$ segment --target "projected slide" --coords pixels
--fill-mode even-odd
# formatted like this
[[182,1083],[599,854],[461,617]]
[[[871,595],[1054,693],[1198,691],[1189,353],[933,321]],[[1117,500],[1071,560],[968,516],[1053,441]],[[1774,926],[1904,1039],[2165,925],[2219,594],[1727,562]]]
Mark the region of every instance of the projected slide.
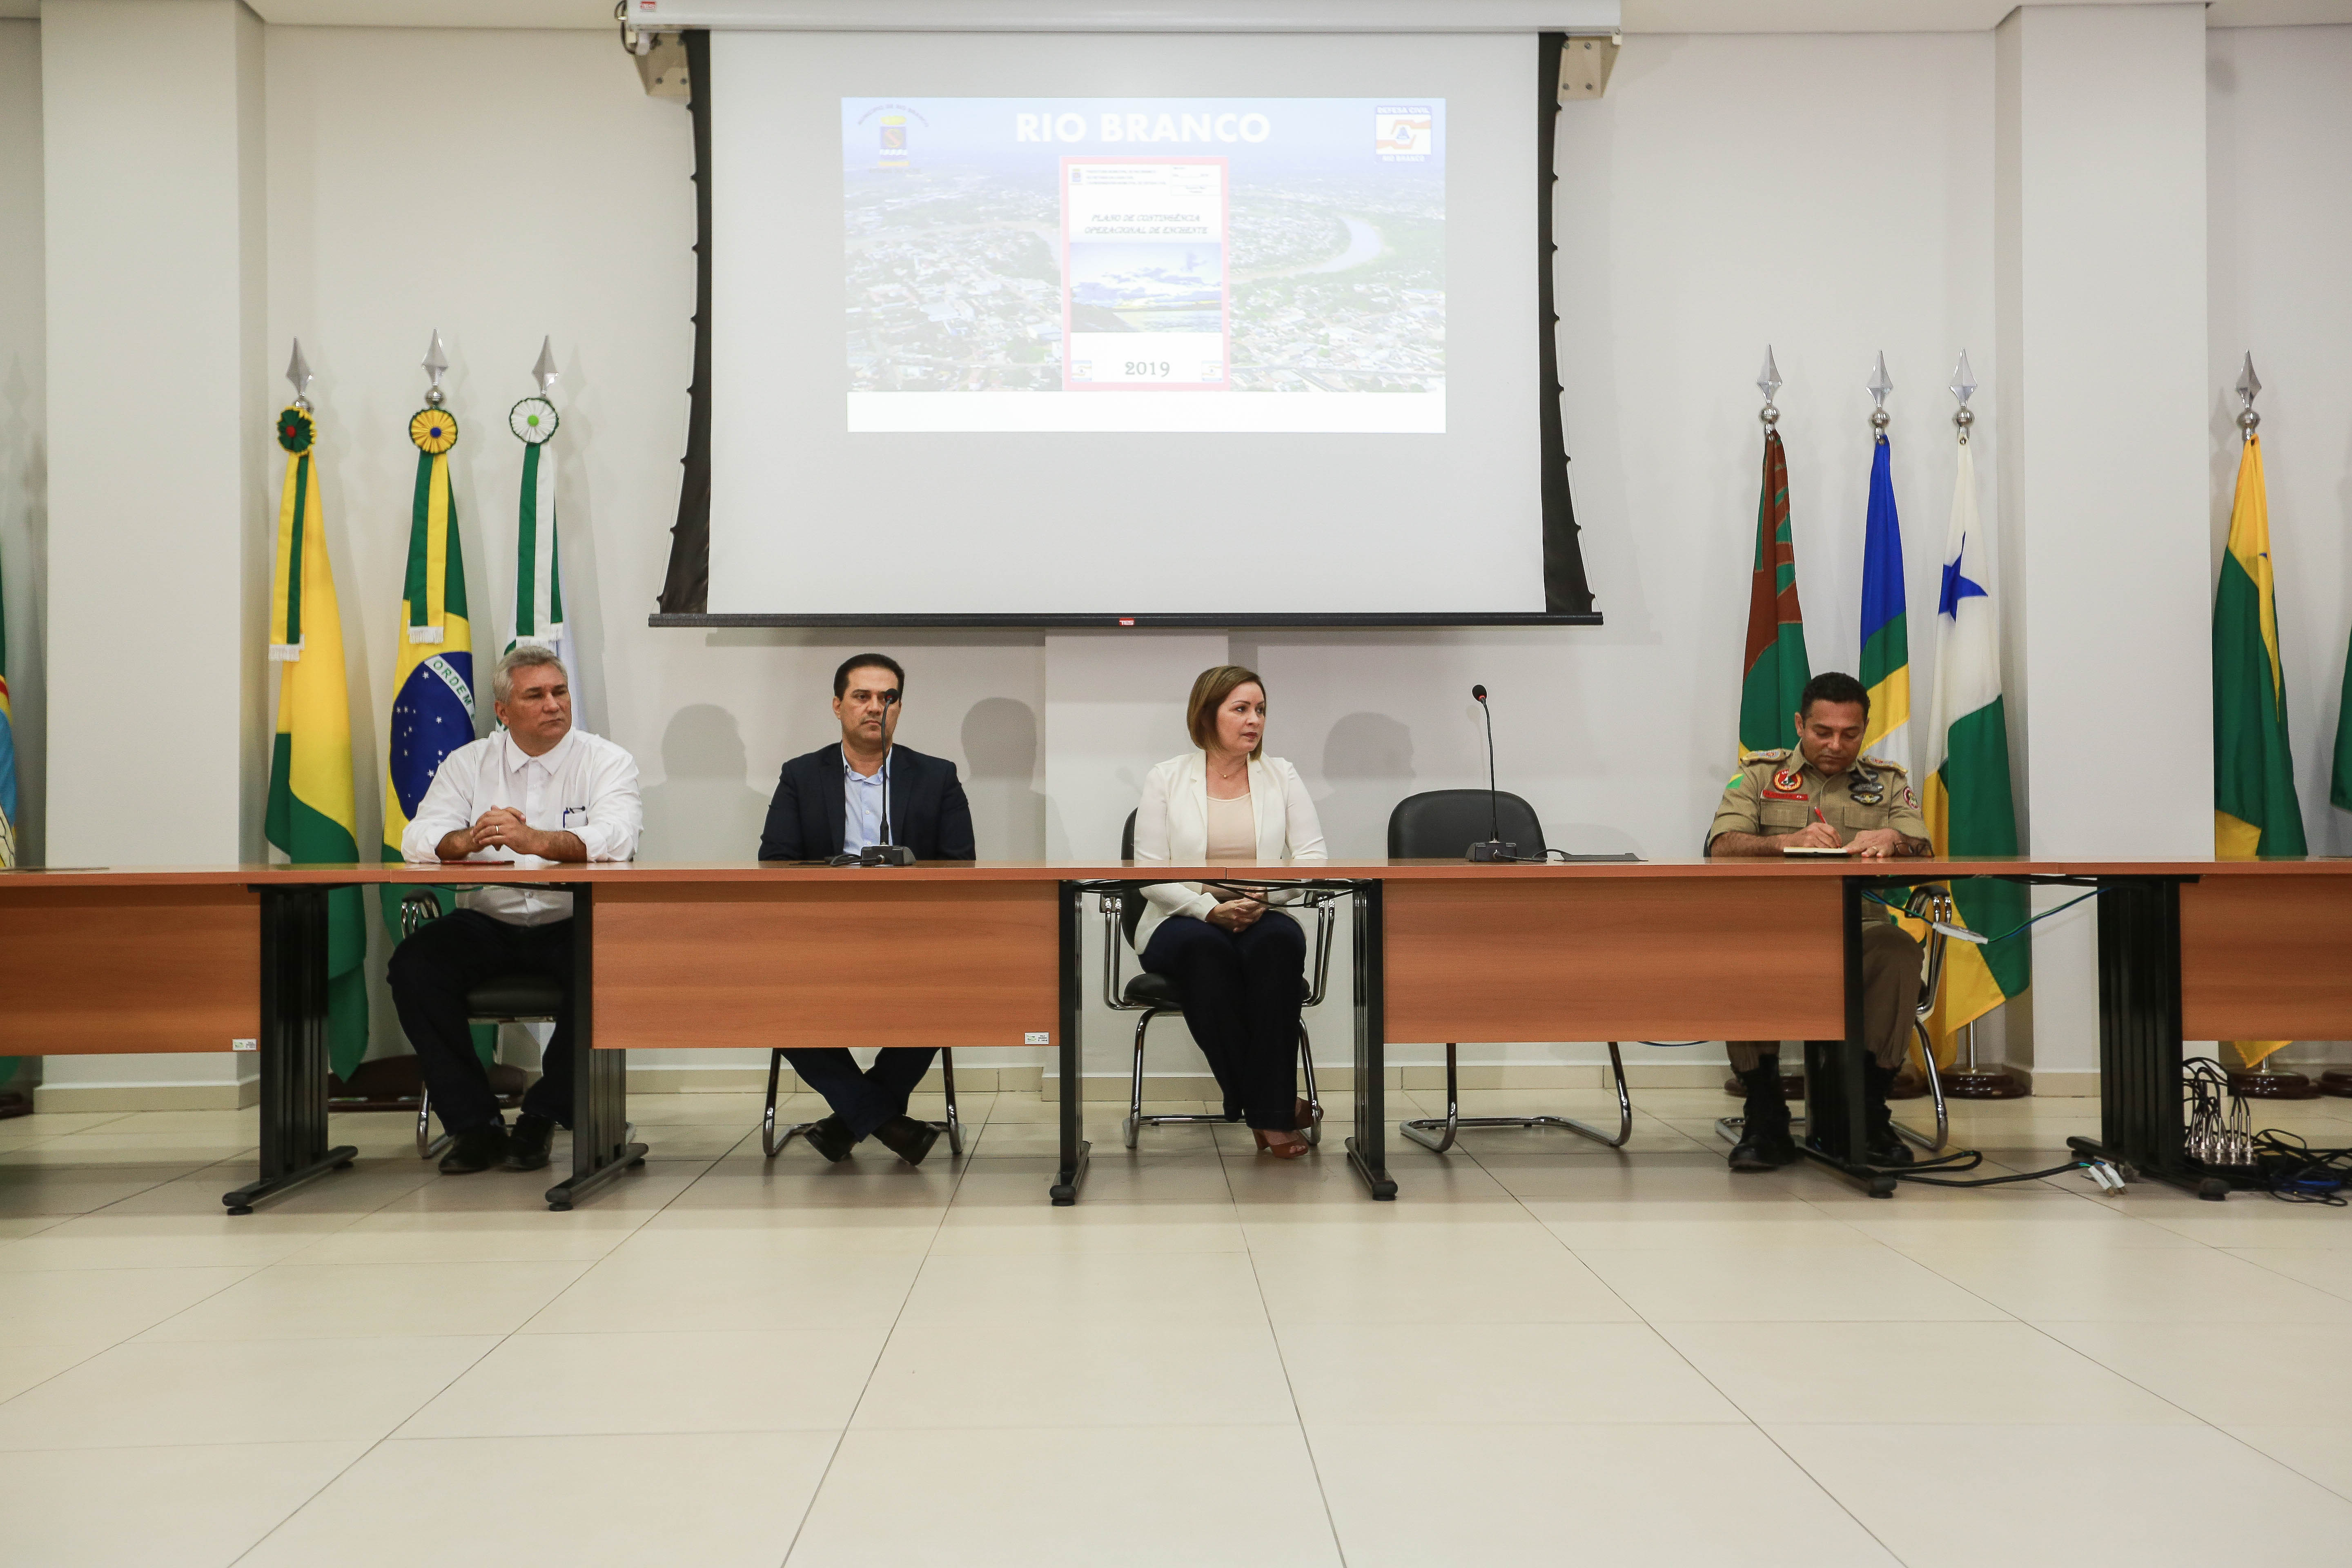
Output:
[[1404,99],[842,100],[848,430],[853,431],[1019,431],[1443,433],[1445,429],[1444,101]]

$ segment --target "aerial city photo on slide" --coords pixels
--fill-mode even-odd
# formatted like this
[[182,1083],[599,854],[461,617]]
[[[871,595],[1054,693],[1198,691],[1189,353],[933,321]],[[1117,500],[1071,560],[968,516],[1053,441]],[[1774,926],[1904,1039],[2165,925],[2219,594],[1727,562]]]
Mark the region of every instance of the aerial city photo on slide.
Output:
[[1444,428],[1444,101],[1441,99],[858,99],[842,100],[846,342],[849,430],[1165,430],[1442,433]]

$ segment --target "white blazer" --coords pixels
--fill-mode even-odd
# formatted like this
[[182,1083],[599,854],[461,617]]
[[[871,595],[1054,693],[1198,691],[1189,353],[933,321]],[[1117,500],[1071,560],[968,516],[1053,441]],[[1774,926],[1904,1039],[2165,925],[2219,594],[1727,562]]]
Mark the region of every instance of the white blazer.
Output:
[[[1136,822],[1133,861],[1139,866],[1204,863],[1207,858],[1208,805],[1205,753],[1196,749],[1157,764],[1147,776]],[[1321,862],[1328,858],[1315,806],[1297,769],[1283,758],[1263,757],[1249,763],[1248,776],[1259,863]],[[1178,915],[1204,918],[1219,900],[1195,882],[1170,882],[1143,888],[1149,906],[1139,924],[1134,944],[1139,952],[1161,921]],[[1269,902],[1289,901],[1278,893]]]

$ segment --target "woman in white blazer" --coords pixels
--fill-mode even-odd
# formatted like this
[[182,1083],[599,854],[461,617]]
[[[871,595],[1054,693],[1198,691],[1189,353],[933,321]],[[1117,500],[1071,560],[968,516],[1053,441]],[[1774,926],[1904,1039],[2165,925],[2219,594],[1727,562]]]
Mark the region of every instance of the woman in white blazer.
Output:
[[[1285,1159],[1307,1154],[1307,1103],[1297,1098],[1296,1071],[1306,940],[1299,924],[1262,898],[1215,885],[1172,881],[1143,889],[1149,906],[1135,937],[1143,968],[1178,981],[1184,990],[1184,1016],[1223,1092],[1226,1114],[1241,1116],[1254,1131],[1260,1151]],[[1265,689],[1255,671],[1223,665],[1198,677],[1188,702],[1188,729],[1198,749],[1159,763],[1147,777],[1136,822],[1134,860],[1138,866],[1323,861],[1328,852],[1313,804],[1295,766],[1263,755]]]

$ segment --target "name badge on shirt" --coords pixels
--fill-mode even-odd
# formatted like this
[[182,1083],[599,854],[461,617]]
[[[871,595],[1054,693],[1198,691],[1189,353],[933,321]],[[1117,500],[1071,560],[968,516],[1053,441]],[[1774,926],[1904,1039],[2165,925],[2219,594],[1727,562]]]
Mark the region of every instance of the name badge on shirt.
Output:
[[568,807],[563,810],[560,824],[560,831],[571,831],[577,827],[583,827],[588,825],[590,818],[589,809],[585,807]]

